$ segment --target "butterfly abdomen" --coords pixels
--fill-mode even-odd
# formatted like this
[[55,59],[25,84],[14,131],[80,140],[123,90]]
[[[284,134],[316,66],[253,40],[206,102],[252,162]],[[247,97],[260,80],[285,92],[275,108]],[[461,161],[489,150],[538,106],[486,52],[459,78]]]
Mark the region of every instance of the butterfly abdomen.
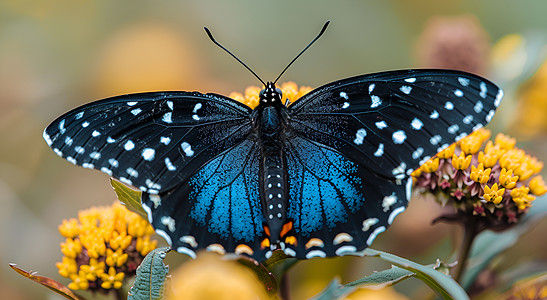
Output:
[[278,244],[282,236],[282,228],[286,221],[288,190],[286,167],[286,162],[283,150],[282,144],[284,128],[281,111],[285,107],[274,105],[265,105],[258,108],[257,120],[259,141],[262,156],[261,165],[261,186],[260,193],[263,210],[266,221],[267,232],[269,232],[271,245]]

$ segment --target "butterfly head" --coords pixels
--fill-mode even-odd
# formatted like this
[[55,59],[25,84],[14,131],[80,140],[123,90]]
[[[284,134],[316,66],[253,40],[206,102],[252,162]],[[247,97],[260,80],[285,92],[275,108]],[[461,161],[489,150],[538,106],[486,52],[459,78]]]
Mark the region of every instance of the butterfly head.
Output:
[[282,95],[282,91],[278,88],[276,88],[275,84],[271,82],[268,82],[265,88],[261,91],[259,95],[260,101],[261,104],[266,105],[272,105],[277,103],[281,103]]

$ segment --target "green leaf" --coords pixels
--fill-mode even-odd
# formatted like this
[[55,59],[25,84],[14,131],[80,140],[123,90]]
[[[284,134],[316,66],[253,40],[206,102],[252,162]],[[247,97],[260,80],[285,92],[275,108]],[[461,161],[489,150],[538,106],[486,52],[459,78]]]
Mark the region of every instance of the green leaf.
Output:
[[375,272],[370,275],[350,283],[343,285],[346,287],[360,287],[381,288],[389,286],[397,283],[414,276],[416,274],[409,271],[393,265],[391,269]]
[[376,256],[399,267],[414,273],[416,278],[420,279],[436,292],[444,299],[456,299],[461,300],[469,298],[464,289],[449,276],[430,267],[422,265],[400,257],[387,253],[368,248],[364,250],[364,256]]
[[36,275],[35,272],[29,272],[19,268],[15,264],[11,263],[8,265],[15,271],[21,275],[44,286],[58,294],[68,299],[75,300],[82,300],[85,299],[73,293],[69,288],[58,282],[50,278],[43,276]]
[[494,258],[502,252],[513,246],[524,233],[540,219],[547,215],[547,196],[543,196],[536,199],[526,215],[512,228],[502,232],[485,231],[479,234],[473,243],[465,272],[462,278],[462,285],[466,290],[471,286],[480,272],[489,265]]
[[356,287],[347,287],[340,284],[339,279],[336,278],[331,281],[327,287],[316,296],[309,299],[312,300],[332,300],[339,299],[351,293],[357,289]]
[[125,205],[129,210],[134,212],[138,214],[146,220],[148,220],[147,213],[143,208],[141,204],[141,198],[142,192],[134,190],[128,187],[122,183],[118,181],[111,178],[110,181],[113,188],[116,194],[117,194],[118,200],[125,204]]
[[416,274],[393,265],[391,269],[375,272],[370,275],[353,282],[347,284],[341,285],[338,279],[334,279],[327,287],[326,289],[312,299],[317,300],[326,300],[339,299],[353,292],[357,288],[361,288],[380,289],[397,283],[408,278],[412,277]]
[[164,290],[164,282],[169,269],[163,262],[167,252],[171,251],[169,247],[162,247],[153,250],[145,257],[141,264],[137,269],[137,275],[134,283],[129,292],[128,300],[161,299],[163,298]]

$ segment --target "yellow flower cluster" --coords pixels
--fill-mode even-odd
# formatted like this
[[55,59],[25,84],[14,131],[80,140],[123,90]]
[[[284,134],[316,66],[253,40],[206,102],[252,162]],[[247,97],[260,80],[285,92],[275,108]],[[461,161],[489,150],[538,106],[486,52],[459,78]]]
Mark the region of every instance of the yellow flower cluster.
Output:
[[[284,104],[288,99],[292,103],[304,95],[311,91],[311,87],[304,87],[306,86],[298,87],[297,83],[291,82],[284,82],[279,87],[282,91]],[[252,108],[255,108],[259,103],[259,94],[262,88],[255,86],[251,86],[246,88],[245,93],[243,94],[237,92],[233,92],[228,96],[234,99],[243,103]]]
[[147,253],[156,248],[157,241],[149,239],[154,232],[151,225],[135,213],[128,210],[121,204],[115,203],[109,207],[93,207],[79,212],[78,219],[73,218],[63,221],[59,228],[60,234],[67,238],[65,242],[61,243],[61,251],[64,255],[61,262],[56,263],[60,274],[72,280],[68,287],[74,290],[120,289],[126,276],[134,275],[136,268]]
[[[435,157],[426,162],[412,174],[416,181],[418,186],[425,187],[432,182],[432,177],[439,182],[429,186],[434,189],[438,186],[447,189],[452,185],[445,178],[452,178],[458,191],[457,195],[478,196],[487,203],[492,203],[497,206],[503,205],[502,200],[506,198],[510,198],[519,211],[523,211],[530,207],[536,196],[542,195],[547,192],[547,187],[541,176],[537,175],[543,167],[543,163],[536,158],[526,154],[524,150],[516,148],[516,139],[500,133],[495,138],[493,142],[489,140],[491,133],[488,129],[479,129],[441,152]],[[442,168],[449,159],[453,169],[449,170]],[[420,175],[428,173],[436,175],[427,175],[428,180],[420,180]],[[461,188],[467,185],[467,189]]]

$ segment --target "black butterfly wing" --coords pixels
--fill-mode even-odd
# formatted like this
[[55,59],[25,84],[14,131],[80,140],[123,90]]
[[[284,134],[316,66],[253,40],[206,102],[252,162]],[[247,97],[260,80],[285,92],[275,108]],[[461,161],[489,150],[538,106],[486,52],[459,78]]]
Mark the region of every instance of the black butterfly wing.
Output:
[[145,209],[158,234],[162,235],[178,252],[187,254],[195,258],[196,250],[203,249],[223,254],[228,253],[245,254],[254,258],[259,261],[264,261],[266,249],[260,246],[260,242],[266,237],[263,227],[264,219],[259,197],[259,163],[261,159],[260,150],[257,143],[251,138],[240,143],[217,156],[174,189],[161,192],[157,195],[144,193],[142,202]]
[[229,98],[217,95],[183,92],[155,92],[120,96],[90,103],[77,108],[63,115],[49,125],[44,132],[44,138],[57,154],[72,163],[87,168],[96,169],[151,194],[156,194],[171,189],[190,177],[201,166],[227,149],[245,140],[251,130],[250,108]]
[[[293,234],[297,236],[297,245],[287,245],[287,253],[302,257],[342,255],[361,250],[392,222],[395,216],[404,210],[410,197],[410,185],[409,174],[426,160],[454,142],[490,122],[503,94],[497,86],[483,78],[464,72],[441,70],[404,70],[366,75],[334,82],[314,90],[289,106],[287,136],[285,144],[290,188],[289,206],[294,208],[287,213],[295,222]],[[318,211],[314,214],[305,213],[304,207],[311,205]],[[339,210],[334,213],[328,206],[335,202]],[[314,187],[315,192],[305,185],[309,181]],[[331,219],[339,211],[344,216]],[[309,192],[318,199],[311,200]],[[316,156],[305,154],[311,150]],[[344,192],[345,187],[354,192]]]
[[360,76],[331,83],[309,93],[289,106],[290,130],[342,152],[345,156],[387,178],[403,178],[427,159],[449,145],[488,123],[493,116],[503,94],[497,86],[485,79],[469,73],[447,70],[401,70]]
[[366,167],[361,166],[334,149],[301,136],[296,135],[288,138],[285,147],[290,190],[287,217],[294,222],[294,230],[288,235],[296,237],[296,243],[285,243],[285,253],[298,258],[322,257],[351,254],[361,251],[371,244],[375,237],[386,229],[397,215],[404,211],[410,191],[411,179],[407,179],[400,185],[380,177]]

